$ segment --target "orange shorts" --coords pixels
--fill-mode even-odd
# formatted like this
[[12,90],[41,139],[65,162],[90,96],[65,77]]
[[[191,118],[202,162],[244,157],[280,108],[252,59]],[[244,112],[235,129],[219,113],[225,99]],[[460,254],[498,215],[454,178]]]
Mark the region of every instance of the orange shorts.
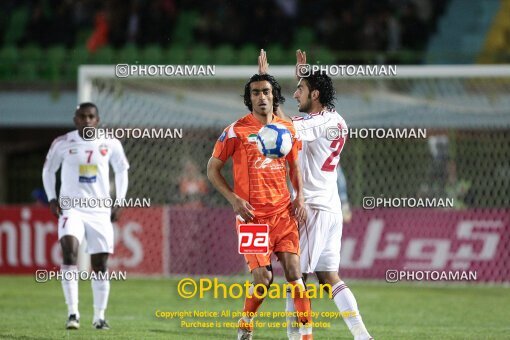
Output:
[[[245,254],[244,256],[251,272],[255,268],[267,266],[271,264],[270,258],[272,253],[283,252],[287,252],[297,254],[299,255],[299,240],[298,223],[295,217],[291,214],[290,210],[285,210],[282,212],[271,216],[260,218],[255,218],[250,223],[257,224],[267,224],[269,227],[269,252],[266,254]],[[236,228],[239,232],[239,225],[243,223],[236,219]]]

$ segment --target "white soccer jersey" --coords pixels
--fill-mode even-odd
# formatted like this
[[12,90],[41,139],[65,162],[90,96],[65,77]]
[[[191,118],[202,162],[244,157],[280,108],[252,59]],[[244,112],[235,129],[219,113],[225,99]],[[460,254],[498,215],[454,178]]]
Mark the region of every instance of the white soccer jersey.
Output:
[[305,203],[314,209],[329,211],[335,213],[341,212],[341,205],[337,187],[337,166],[339,162],[341,152],[346,140],[346,136],[347,126],[343,118],[335,111],[323,111],[321,112],[308,114],[302,117],[293,117],[292,120],[297,132],[298,137],[302,142],[302,149],[299,154],[299,158],[303,179],[303,188]]
[[[129,165],[122,146],[119,140],[115,139],[98,139],[90,141],[83,140],[79,135],[77,130],[68,133],[55,139],[48,153],[44,166],[44,171],[52,175],[62,166],[61,175],[61,180],[60,197],[81,198],[110,198],[109,164],[111,164],[116,174],[128,169]],[[55,188],[50,185],[45,187],[49,200],[56,198]],[[100,207],[83,209],[89,212],[110,210],[109,208]]]

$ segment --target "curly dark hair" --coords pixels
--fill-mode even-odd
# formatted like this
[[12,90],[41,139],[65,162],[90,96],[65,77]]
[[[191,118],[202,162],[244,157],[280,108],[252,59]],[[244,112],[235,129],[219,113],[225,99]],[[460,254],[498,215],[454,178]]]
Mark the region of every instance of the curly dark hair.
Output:
[[250,79],[245,86],[244,93],[243,98],[244,96],[244,103],[251,112],[252,110],[252,105],[250,95],[250,87],[251,83],[261,81],[268,81],[271,85],[272,89],[273,101],[273,111],[276,111],[280,104],[282,104],[285,102],[285,98],[281,93],[281,86],[274,77],[268,74],[254,74]]
[[308,76],[301,78],[307,81],[310,92],[317,90],[319,91],[319,102],[325,107],[330,110],[334,109],[335,105],[334,103],[336,99],[336,92],[333,85],[332,79],[324,72],[315,71]]

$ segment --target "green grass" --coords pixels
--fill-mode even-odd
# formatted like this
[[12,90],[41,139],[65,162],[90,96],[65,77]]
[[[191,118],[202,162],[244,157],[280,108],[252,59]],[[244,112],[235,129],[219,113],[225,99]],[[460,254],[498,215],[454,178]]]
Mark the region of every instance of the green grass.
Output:
[[[113,281],[111,285],[110,301],[107,316],[112,329],[108,331],[97,331],[92,328],[92,294],[89,282],[80,281],[80,297],[81,329],[77,331],[65,331],[64,326],[67,311],[59,282],[36,283],[32,276],[0,276],[0,339],[217,339],[234,339],[236,330],[232,328],[198,329],[181,328],[178,320],[156,319],[155,311],[191,311],[195,310],[216,311],[229,310],[233,312],[241,310],[243,300],[229,299],[214,299],[209,293],[202,299],[182,299],[177,294],[178,279],[129,278],[125,281]],[[356,297],[365,322],[372,335],[377,339],[510,339],[510,293],[508,288],[498,286],[420,285],[352,281],[348,283]],[[347,328],[341,319],[322,319],[317,321],[329,322],[332,327],[314,329],[314,339],[352,339]],[[265,328],[255,329],[254,339],[286,339],[286,330],[282,328]],[[311,302],[314,311],[337,311],[334,305],[328,298]],[[284,300],[273,300],[267,299],[259,311],[280,311],[284,309]],[[218,278],[221,283],[233,283],[244,282],[244,278]],[[284,318],[258,318],[264,322],[283,322]],[[223,317],[216,321],[237,321],[238,318]],[[189,321],[207,321],[212,319],[185,318]]]

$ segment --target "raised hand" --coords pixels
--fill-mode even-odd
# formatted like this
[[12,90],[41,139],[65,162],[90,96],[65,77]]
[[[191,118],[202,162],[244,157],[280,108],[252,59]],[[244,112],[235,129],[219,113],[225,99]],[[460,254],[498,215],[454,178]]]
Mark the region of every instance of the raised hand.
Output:
[[265,49],[261,49],[260,54],[258,58],[258,68],[259,74],[266,74],[268,73],[269,65],[267,61],[267,56],[265,51],[263,50]]
[[296,64],[306,64],[306,52],[299,49],[296,52]]
[[300,63],[301,64],[306,64],[306,52],[302,51],[299,48],[296,52],[296,76],[299,80],[300,76],[300,75],[298,71]]

